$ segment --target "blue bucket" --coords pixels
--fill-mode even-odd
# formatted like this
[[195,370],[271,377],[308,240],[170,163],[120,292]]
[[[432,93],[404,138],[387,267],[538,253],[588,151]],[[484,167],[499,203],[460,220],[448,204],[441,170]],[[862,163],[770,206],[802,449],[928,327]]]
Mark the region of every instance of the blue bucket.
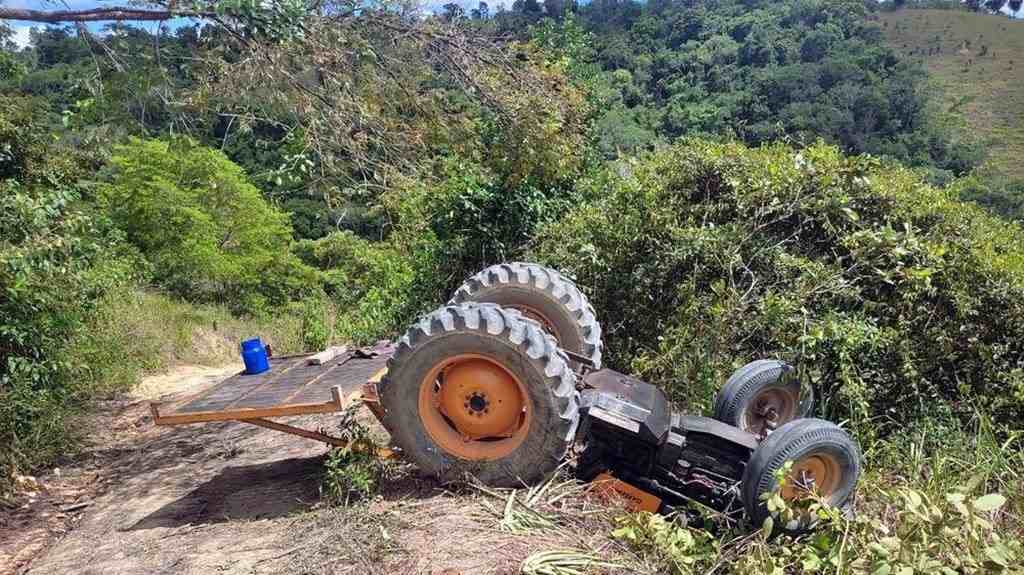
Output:
[[262,373],[269,369],[269,364],[266,350],[260,338],[253,338],[242,342],[241,347],[242,358],[245,365],[245,373],[252,375]]

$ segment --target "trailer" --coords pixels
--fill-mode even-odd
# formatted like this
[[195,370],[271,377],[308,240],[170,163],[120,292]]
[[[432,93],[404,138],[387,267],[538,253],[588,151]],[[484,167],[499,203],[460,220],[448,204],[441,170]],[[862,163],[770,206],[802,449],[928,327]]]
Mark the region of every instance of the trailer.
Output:
[[386,341],[373,346],[361,348],[334,348],[315,354],[299,354],[270,358],[268,371],[250,376],[243,371],[197,394],[173,403],[151,402],[150,408],[154,424],[160,426],[173,426],[228,421],[237,421],[342,447],[346,445],[346,440],[328,435],[324,430],[309,430],[272,420],[283,417],[340,412],[359,402],[374,411],[377,404],[373,392],[386,370],[386,364],[394,352],[394,346]]

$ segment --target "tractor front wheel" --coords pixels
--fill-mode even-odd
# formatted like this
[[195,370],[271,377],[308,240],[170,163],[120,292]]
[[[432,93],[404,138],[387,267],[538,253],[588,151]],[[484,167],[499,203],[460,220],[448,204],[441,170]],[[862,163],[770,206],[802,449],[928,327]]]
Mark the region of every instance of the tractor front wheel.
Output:
[[715,419],[753,434],[762,440],[779,427],[795,419],[805,416],[810,410],[810,400],[802,399],[802,388],[792,365],[779,360],[758,360],[741,367],[729,379],[716,396],[713,415]]
[[[741,484],[742,500],[748,516],[755,526],[760,526],[770,514],[765,497],[777,492],[794,512],[791,518],[776,524],[780,531],[800,532],[814,525],[815,517],[806,511],[807,505],[801,505],[809,498],[814,498],[832,507],[843,508],[849,504],[861,471],[859,450],[855,441],[841,428],[833,423],[818,419],[808,418],[794,420],[782,426],[761,443],[746,466]],[[780,486],[779,476],[787,463],[791,464]]]

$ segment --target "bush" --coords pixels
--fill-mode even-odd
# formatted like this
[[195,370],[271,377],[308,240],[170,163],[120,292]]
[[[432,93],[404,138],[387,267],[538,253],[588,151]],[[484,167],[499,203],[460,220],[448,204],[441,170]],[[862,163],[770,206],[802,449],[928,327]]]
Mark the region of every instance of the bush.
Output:
[[239,311],[260,312],[311,291],[319,283],[316,274],[293,257],[289,248],[293,234],[286,215],[268,204],[239,168],[218,151],[200,146],[188,140],[160,141],[131,139],[128,144],[117,147],[111,161],[113,172],[109,183],[103,186],[101,194],[114,220],[151,264],[154,282],[175,294],[192,300],[228,302]]
[[323,271],[325,289],[337,310],[336,330],[338,339],[358,343],[369,343],[392,334],[414,314],[415,300],[412,294],[416,279],[410,254],[402,252],[384,242],[369,242],[347,231],[332,233],[318,240],[304,240],[296,243],[294,251],[302,261]]
[[963,200],[974,202],[1007,219],[1019,222],[1024,220],[1024,180],[1005,180],[994,178],[984,178],[977,176],[972,176],[955,181],[952,186]]
[[[760,532],[750,533],[752,526],[738,526],[708,511],[699,528],[645,513],[622,517],[613,536],[625,542],[645,560],[658,566],[657,572],[685,574],[715,572],[743,574],[782,573],[892,574],[905,573],[1019,573],[1024,566],[1024,548],[1021,543],[1024,496],[1021,470],[1024,459],[1020,435],[1002,443],[992,435],[989,419],[981,413],[975,415],[973,425],[948,429],[942,437],[926,431],[901,437],[901,441],[872,444],[865,452],[867,464],[850,514],[823,505],[813,497],[786,504],[777,492],[769,497],[769,508],[775,508],[776,518],[762,526]],[[773,534],[773,526],[797,509],[816,514],[819,522],[814,530],[797,536]]]
[[433,185],[418,181],[400,181],[383,199],[382,209],[391,225],[388,234],[380,241],[369,241],[350,231],[335,231],[320,239],[296,241],[293,251],[304,264],[322,271],[325,291],[338,310],[336,337],[344,341],[366,343],[401,333],[415,317],[443,303],[464,279],[492,263],[519,258],[538,225],[552,221],[568,209],[575,194],[568,186],[522,182],[512,185],[476,162],[451,155],[438,161],[438,181]]
[[376,445],[367,427],[356,419],[360,406],[356,405],[344,412],[338,427],[338,437],[348,442],[346,446],[333,449],[327,454],[320,486],[321,497],[330,504],[345,505],[370,498],[376,495],[383,480],[394,477],[398,469],[396,463],[378,455]]
[[906,423],[937,417],[946,419],[970,416],[972,406],[984,407],[1002,425],[1021,426],[1024,394],[1024,252],[1019,229],[955,199],[952,192],[929,187],[907,170],[888,167],[869,157],[843,157],[836,148],[820,145],[798,151],[779,145],[756,149],[692,140],[637,160],[589,181],[591,200],[543,231],[534,251],[535,257],[572,275],[587,289],[605,327],[611,363],[640,372],[683,402],[706,401],[734,368],[756,357],[779,356],[797,364],[824,404],[824,414],[836,420],[850,419],[864,441],[876,430],[905,430]]
[[0,444],[6,447],[0,455],[0,482],[13,470],[50,460],[63,452],[68,434],[66,419],[76,406],[96,392],[118,387],[126,382],[114,357],[105,362],[89,363],[79,347],[94,348],[110,342],[89,342],[88,328],[101,313],[102,303],[131,283],[130,258],[117,249],[117,236],[99,215],[81,208],[77,192],[57,184],[52,188],[39,187],[25,188],[13,179],[0,183],[0,289],[4,295],[0,300]]

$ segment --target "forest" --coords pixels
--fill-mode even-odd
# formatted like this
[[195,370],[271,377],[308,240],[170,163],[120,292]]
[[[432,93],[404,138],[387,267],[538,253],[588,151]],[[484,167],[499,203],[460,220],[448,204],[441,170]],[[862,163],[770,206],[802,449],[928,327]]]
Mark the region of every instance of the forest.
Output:
[[878,18],[882,6],[860,0],[543,0],[517,0],[510,6],[448,4],[432,12],[402,2],[202,1],[166,22],[33,27],[28,45],[16,45],[12,25],[0,20],[0,471],[0,502],[14,498],[15,477],[60,462],[84,439],[75,422],[95,405],[172,364],[230,361],[240,338],[259,332],[282,353],[395,338],[420,315],[443,303],[463,280],[493,262],[536,261],[561,269],[586,291],[605,330],[608,364],[657,384],[679,405],[700,412],[732,370],[757,357],[780,357],[796,364],[819,398],[818,414],[843,424],[863,446],[866,470],[855,516],[822,512],[824,526],[814,536],[712,538],[704,528],[627,518],[616,532],[630,552],[661,572],[1014,573],[1024,568],[1024,239],[1016,219],[1020,182],[995,181],[976,169],[986,160],[985,144],[938,101],[924,66],[890,46]]

